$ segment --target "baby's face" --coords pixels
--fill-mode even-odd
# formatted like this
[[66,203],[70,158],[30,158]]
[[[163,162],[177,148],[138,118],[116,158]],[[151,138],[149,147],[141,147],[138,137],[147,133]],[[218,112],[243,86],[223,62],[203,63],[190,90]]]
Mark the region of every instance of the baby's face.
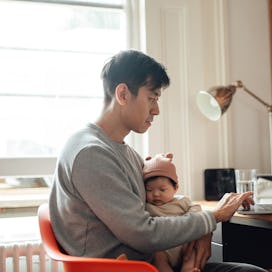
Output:
[[145,184],[146,192],[146,198],[148,203],[158,206],[162,205],[168,202],[173,200],[174,194],[176,193],[177,189],[178,186],[173,186],[173,185],[169,179],[170,178],[162,177],[157,177],[155,178],[150,180]]

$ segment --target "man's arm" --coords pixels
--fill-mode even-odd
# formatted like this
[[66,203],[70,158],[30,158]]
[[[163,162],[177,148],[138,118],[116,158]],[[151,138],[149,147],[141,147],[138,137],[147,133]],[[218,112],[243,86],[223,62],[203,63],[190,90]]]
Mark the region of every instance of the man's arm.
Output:
[[[141,252],[152,252],[172,247],[194,240],[211,231],[215,228],[215,220],[211,212],[196,213],[192,213],[185,217],[181,216],[174,217],[154,218],[149,216],[148,212],[145,211],[145,192],[141,172],[136,182],[133,173],[127,173],[119,161],[117,156],[105,150],[84,150],[79,154],[76,164],[76,169],[73,173],[73,179],[80,195],[92,211],[107,227],[115,236],[119,241]],[[136,191],[143,191],[141,195]],[[128,168],[132,169],[136,167],[129,166]]]
[[[213,213],[214,213],[217,222],[228,221],[230,218],[241,205],[248,208],[248,205],[255,203],[251,197],[253,192],[247,192],[241,195],[234,193],[226,193],[218,203]],[[204,236],[199,239],[188,244],[184,258],[190,258],[193,250],[196,250],[195,267],[198,268],[203,269],[207,261],[211,255],[211,245],[212,233],[211,233]]]

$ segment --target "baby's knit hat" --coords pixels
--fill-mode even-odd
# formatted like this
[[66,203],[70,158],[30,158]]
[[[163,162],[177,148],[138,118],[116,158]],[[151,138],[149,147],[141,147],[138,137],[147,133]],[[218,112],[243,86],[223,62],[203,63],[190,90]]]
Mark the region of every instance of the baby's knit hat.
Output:
[[175,166],[172,162],[173,155],[171,154],[159,154],[154,156],[153,158],[149,157],[146,158],[143,169],[143,174],[144,180],[146,180],[152,177],[155,177],[160,176],[167,177],[171,179],[176,183],[178,183],[178,179]]

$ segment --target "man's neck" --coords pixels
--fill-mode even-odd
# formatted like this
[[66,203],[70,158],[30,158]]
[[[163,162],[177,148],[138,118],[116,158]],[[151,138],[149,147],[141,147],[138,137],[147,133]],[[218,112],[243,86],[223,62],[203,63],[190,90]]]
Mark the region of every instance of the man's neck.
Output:
[[98,126],[103,130],[106,135],[114,141],[119,143],[123,143],[125,138],[129,132],[130,131],[126,131],[120,122],[120,119],[115,118],[114,113],[107,112],[105,113],[106,112],[102,113],[101,117],[97,119],[96,124]]

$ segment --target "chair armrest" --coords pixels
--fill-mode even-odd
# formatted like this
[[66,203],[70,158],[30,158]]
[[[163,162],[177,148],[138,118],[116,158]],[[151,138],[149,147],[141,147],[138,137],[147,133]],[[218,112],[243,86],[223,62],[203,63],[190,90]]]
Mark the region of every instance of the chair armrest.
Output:
[[150,264],[144,261],[122,260],[110,259],[98,258],[72,257],[72,259],[70,255],[68,260],[62,260],[64,268],[66,272],[87,271],[92,272],[90,271],[101,272],[139,272],[159,272],[156,268]]

